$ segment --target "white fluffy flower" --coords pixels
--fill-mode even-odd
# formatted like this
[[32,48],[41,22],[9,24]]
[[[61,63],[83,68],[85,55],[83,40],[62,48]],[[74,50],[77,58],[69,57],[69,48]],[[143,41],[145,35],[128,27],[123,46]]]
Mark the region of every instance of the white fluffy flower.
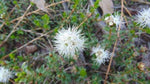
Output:
[[125,23],[121,20],[121,16],[119,14],[118,16],[118,12],[117,14],[113,15],[110,16],[105,18],[106,23],[110,24],[108,25],[111,26],[115,24],[117,29],[118,27],[119,29],[119,24],[121,28],[124,24]]
[[150,8],[148,9],[143,9],[141,12],[140,10],[136,17],[137,19],[136,20],[139,25],[140,23],[140,27],[144,28],[145,27],[147,26],[150,27]]
[[12,74],[12,72],[7,69],[3,68],[5,67],[0,67],[0,82],[1,82],[5,83],[9,81],[9,79],[13,77]]
[[121,25],[124,23],[121,21],[121,17],[117,14],[118,15],[111,16],[113,17],[113,21],[116,25],[116,26],[118,29],[120,24]]
[[106,50],[105,50],[99,46],[98,47],[94,47],[93,46],[91,55],[95,54],[96,58],[93,60],[95,60],[97,65],[101,65],[103,63],[104,64],[107,60],[108,62],[108,60],[110,57],[110,55],[108,51]]
[[59,54],[65,56],[63,57],[71,58],[75,56],[75,53],[83,50],[85,46],[84,47],[85,40],[81,33],[81,30],[74,29],[76,28],[74,26],[73,28],[63,29],[59,31],[58,32],[55,37],[55,42],[54,40],[55,46],[56,52],[57,50]]

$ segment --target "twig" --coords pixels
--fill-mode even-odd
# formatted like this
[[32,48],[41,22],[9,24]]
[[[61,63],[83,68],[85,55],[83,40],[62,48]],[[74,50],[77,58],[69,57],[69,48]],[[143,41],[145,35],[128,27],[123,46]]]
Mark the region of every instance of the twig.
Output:
[[[51,5],[46,6],[46,8],[60,4],[65,2],[69,2],[71,0],[63,0],[65,1],[61,1],[56,3],[49,4]],[[36,10],[28,13],[24,16],[28,16],[34,13],[36,13],[40,11],[40,9],[38,9]],[[21,19],[23,17],[19,17],[15,19],[14,18],[11,22],[10,20],[10,23],[14,23],[16,21]],[[7,23],[4,22],[0,27],[0,29]]]
[[54,48],[50,39],[47,38],[51,51],[55,50],[54,49]]
[[[68,1],[69,2],[71,0],[63,0],[65,1],[56,2],[58,3],[53,3],[45,7],[48,8],[49,8],[49,7],[57,5]],[[27,13],[26,16],[28,16],[32,14],[36,13],[40,11],[40,9],[37,9],[37,10]],[[19,17],[15,19],[10,22],[12,23],[20,19],[22,17]]]
[[[8,15],[7,19],[8,18],[10,17],[12,13],[15,9],[16,6],[14,7],[13,8]],[[0,27],[0,31],[2,28],[5,24],[5,23],[4,21]]]
[[31,5],[29,5],[27,9],[23,15],[23,17],[22,15],[20,19],[15,26],[14,25],[13,29],[8,35],[5,39],[0,45],[0,47],[7,41],[12,34],[16,31],[17,27],[17,25],[18,27],[20,23],[23,19],[27,13],[28,11],[31,7]]
[[[65,20],[66,23],[67,21],[71,16],[73,13],[75,9],[74,7],[69,15]],[[63,24],[59,27],[61,28],[65,25]]]
[[39,39],[44,36],[48,35],[50,33],[54,31],[52,30],[48,32],[44,34],[43,34],[40,36],[32,40],[20,47],[8,54],[2,57],[2,60],[10,56],[9,55],[9,54],[14,53],[28,45],[33,42]]
[[150,2],[142,0],[132,0],[132,1],[141,3],[150,5]]
[[89,17],[91,17],[92,14],[90,13],[81,23],[80,25],[75,28],[78,29],[81,25],[87,21]]
[[[120,36],[120,32],[121,26],[120,28],[121,24],[120,23],[117,33],[117,38],[114,45],[113,50],[109,63],[108,68],[106,73],[105,78],[104,84],[106,84],[108,76],[110,69],[111,64],[113,59],[114,54],[117,46],[118,40]],[[124,0],[121,0],[121,22],[122,20],[123,15],[123,11],[124,5],[123,4]]]
[[[38,35],[42,35],[43,33],[34,32],[31,30],[21,29],[22,31],[35,34]],[[47,34],[47,36],[48,36],[48,35]]]
[[[32,40],[20,47],[8,54],[2,57],[2,59],[7,59],[5,58],[9,57],[9,54],[14,53],[28,45],[33,42],[39,39],[44,36],[46,36],[50,33],[54,31],[53,30],[48,32],[44,34],[43,34],[40,36]],[[54,5],[62,3],[66,1],[70,1],[71,0],[67,0],[63,1],[56,3],[52,4],[46,7],[54,6]],[[32,12],[27,14],[27,15],[37,11],[39,11],[39,9],[37,10]],[[19,16],[19,18],[20,18],[20,17]],[[3,44],[3,43],[2,42],[2,44]]]
[[0,27],[0,31],[2,28],[5,24],[5,23],[4,21]]
[[130,17],[132,17],[132,15],[128,9],[124,6],[125,11],[126,10]]
[[12,83],[15,84],[15,82],[11,79],[8,80]]

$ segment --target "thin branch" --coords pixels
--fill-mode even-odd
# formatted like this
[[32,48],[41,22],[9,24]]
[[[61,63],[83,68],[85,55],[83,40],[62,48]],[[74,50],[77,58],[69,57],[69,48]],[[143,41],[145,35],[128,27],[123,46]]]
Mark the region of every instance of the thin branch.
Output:
[[[109,63],[108,68],[106,73],[105,78],[104,84],[106,84],[108,76],[110,69],[111,64],[113,59],[114,54],[117,46],[118,40],[120,36],[120,32],[121,26],[120,28],[121,24],[120,23],[117,33],[117,38],[114,45],[113,50]],[[123,15],[123,11],[124,5],[123,4],[124,0],[121,0],[121,22],[123,18],[122,19]]]
[[80,25],[75,28],[78,29],[81,25],[87,21],[89,17],[91,17],[92,14],[90,13],[80,24]]
[[123,6],[125,10],[126,10],[130,17],[132,17],[132,15],[128,9],[124,6]]
[[[21,29],[22,31],[34,34],[39,35],[43,35],[43,33],[41,33],[35,32],[31,30]],[[48,35],[47,34],[47,36],[48,36]]]
[[[16,5],[15,4],[15,8],[14,6],[13,8],[8,15],[9,16],[5,19],[8,19],[11,15],[15,9]],[[4,21],[0,27],[0,31],[2,28],[5,24],[5,23]]]
[[5,39],[0,45],[0,48],[6,41],[7,43],[7,41],[11,35],[15,32],[20,23],[23,19],[31,7],[31,5],[29,5],[24,14],[23,13],[23,17],[22,15],[20,19],[15,26],[14,25],[13,29],[8,35]]
[[150,5],[150,2],[143,0],[132,0],[132,1],[141,3]]
[[[56,2],[58,3],[53,3],[45,7],[48,8],[49,8],[49,7],[57,5],[65,2],[69,2],[71,0],[63,0],[65,1]],[[24,16],[28,16],[32,14],[36,13],[40,11],[40,9],[38,9],[36,10],[28,13]],[[16,18],[11,21],[10,22],[10,23],[14,23],[16,21],[21,19],[23,17],[19,17],[17,18]],[[4,22],[0,27],[0,29],[7,23]]]
[[10,53],[2,57],[2,60],[7,59],[5,58],[9,57],[9,54],[14,53],[28,45],[33,42],[39,39],[44,36],[46,36],[50,33],[54,31],[52,30],[48,32],[44,34],[43,34],[40,36],[32,40],[20,47],[16,49]]
[[[65,1],[56,2],[58,3],[53,3],[45,7],[48,8],[49,8],[49,7],[57,5],[65,2],[69,2],[71,0],[63,0]],[[40,9],[37,9],[37,10],[27,13],[26,16],[28,16],[32,14],[36,13],[40,11]],[[19,17],[15,19],[10,22],[12,23],[20,19],[22,17]]]

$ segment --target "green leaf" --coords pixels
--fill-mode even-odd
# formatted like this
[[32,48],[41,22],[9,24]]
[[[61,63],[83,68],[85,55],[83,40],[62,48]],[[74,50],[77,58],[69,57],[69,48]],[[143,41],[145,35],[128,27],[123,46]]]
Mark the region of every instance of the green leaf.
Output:
[[130,30],[130,33],[135,34],[135,30]]
[[83,13],[80,13],[80,17],[83,19],[85,16]]
[[56,34],[58,32],[58,28],[55,28],[54,31]]
[[5,52],[6,48],[4,47],[2,47],[0,48],[1,52]]
[[41,26],[40,22],[38,20],[34,20],[34,24],[39,27]]
[[81,68],[80,72],[80,76],[83,77],[87,76],[87,74],[86,69],[82,68]]
[[77,17],[74,15],[72,18],[73,23],[74,22],[77,22]]
[[48,24],[50,23],[50,19],[48,15],[46,13],[43,17],[42,15],[42,18],[41,18],[43,22],[43,27],[47,29],[49,27]]
[[67,15],[66,12],[62,12],[64,13],[62,14],[64,18],[68,16]]
[[9,56],[12,60],[13,59],[15,58],[15,54],[14,53],[10,53]]
[[13,3],[14,4],[16,5],[18,3],[16,2],[18,1],[14,0]]
[[21,30],[19,30],[18,29],[17,34],[23,35],[25,33]]
[[20,69],[20,67],[18,66],[14,66],[13,69]]
[[11,35],[10,37],[11,39],[15,39],[17,37],[15,35]]
[[100,7],[99,6],[99,4],[100,0],[96,0],[96,2],[94,4],[94,8]]
[[142,30],[144,31],[149,34],[150,34],[150,28],[146,28]]
[[16,57],[20,60],[18,61],[23,61],[23,57],[22,56],[18,56]]

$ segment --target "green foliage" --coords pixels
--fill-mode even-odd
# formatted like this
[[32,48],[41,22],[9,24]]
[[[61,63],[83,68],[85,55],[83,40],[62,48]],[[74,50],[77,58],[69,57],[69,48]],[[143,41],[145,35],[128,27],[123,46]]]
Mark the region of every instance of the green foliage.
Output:
[[44,28],[48,28],[50,26],[48,25],[50,22],[50,20],[48,15],[46,13],[45,15],[41,17],[43,24],[43,25]]
[[86,70],[83,68],[81,68],[80,72],[80,76],[83,77],[87,76]]
[[[26,8],[31,4],[33,5],[27,13],[31,13],[31,14],[25,16],[24,18],[17,27],[15,31],[9,38],[5,45],[0,48],[0,58],[7,57],[0,60],[0,66],[5,66],[11,70],[15,73],[15,77],[10,81],[12,81],[18,84],[22,83],[27,84],[31,83],[34,84],[72,84],[70,83],[77,84],[100,84],[104,81],[107,68],[109,61],[104,64],[100,65],[100,66],[96,64],[94,59],[94,55],[91,56],[91,50],[93,46],[99,44],[111,53],[113,52],[114,45],[117,39],[118,41],[113,59],[114,63],[112,63],[111,69],[107,83],[124,84],[128,84],[139,83],[147,84],[150,82],[147,78],[150,74],[144,74],[150,71],[150,69],[146,67],[143,71],[138,68],[139,61],[137,60],[140,55],[144,56],[147,51],[141,52],[141,48],[144,44],[136,44],[136,39],[141,39],[139,33],[143,33],[150,34],[150,28],[147,27],[142,29],[137,27],[139,27],[136,22],[132,22],[126,25],[126,29],[121,29],[119,32],[120,35],[118,39],[117,35],[118,31],[115,25],[111,26],[106,26],[103,28],[97,27],[97,19],[100,14],[95,15],[95,12],[99,6],[99,0],[95,0],[94,6],[91,6],[89,10],[87,9],[87,5],[88,1],[86,0],[72,0],[68,4],[70,10],[66,11],[62,10],[62,4],[59,4],[49,7],[48,13],[43,11],[39,11],[35,13],[32,12],[37,9],[36,5],[28,1],[16,0],[11,1],[9,0],[0,0],[0,15],[3,15],[0,19],[0,27],[4,22],[5,24],[0,31],[0,43],[3,42],[13,29],[16,24],[18,20],[14,21],[16,18],[22,16],[26,10]],[[85,59],[80,59],[81,57],[71,59],[67,59],[60,55],[54,49],[53,43],[54,37],[58,31],[62,28],[66,29],[73,26],[80,26],[82,34],[86,37],[86,47],[83,53]],[[49,2],[46,0],[46,4],[50,4],[52,3],[62,1],[60,0],[49,0]],[[27,48],[31,45],[36,45],[38,50],[31,52],[35,48]],[[100,19],[104,21],[106,17],[111,16],[108,14]],[[36,38],[46,33],[48,33],[47,35],[41,38]],[[13,6],[14,8],[13,12],[9,16],[9,14]],[[22,46],[27,43],[29,44],[24,47],[20,49],[18,48]],[[17,48],[19,52],[11,53],[16,50]],[[91,16],[88,16],[87,11],[91,14]],[[115,1],[116,4],[121,2]],[[147,45],[146,42],[144,45]],[[83,21],[87,19],[87,21]]]

